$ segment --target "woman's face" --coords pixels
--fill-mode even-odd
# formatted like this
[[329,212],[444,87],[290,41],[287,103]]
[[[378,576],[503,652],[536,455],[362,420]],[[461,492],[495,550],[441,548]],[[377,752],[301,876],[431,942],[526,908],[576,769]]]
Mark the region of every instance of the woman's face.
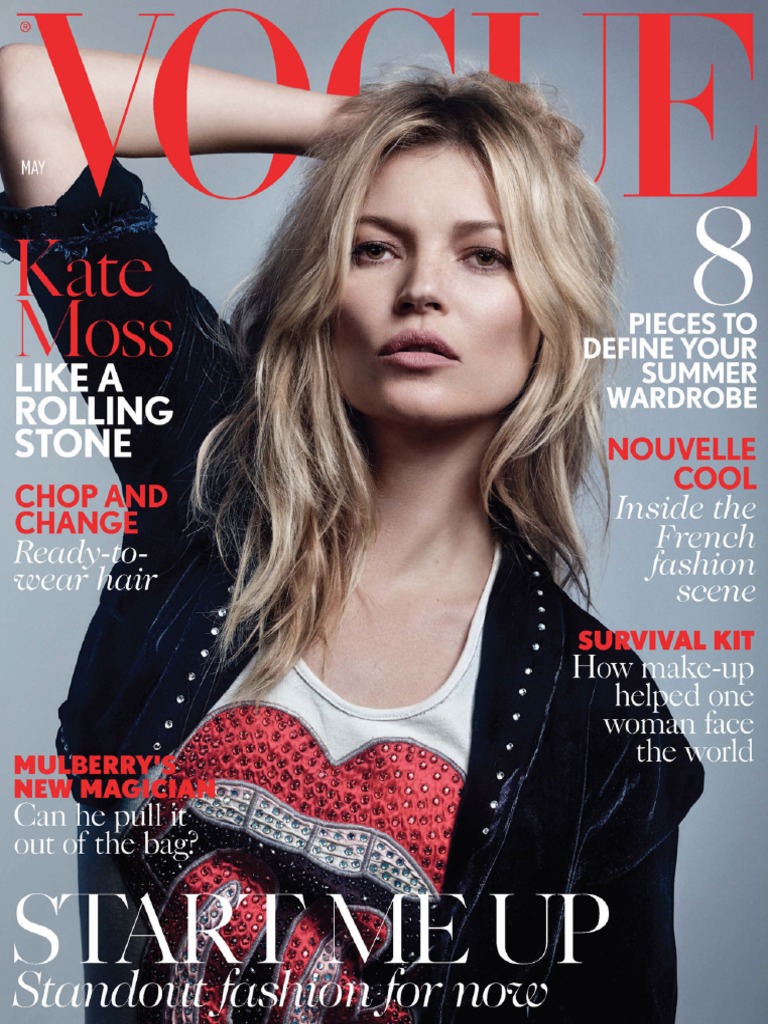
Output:
[[351,268],[341,299],[333,340],[343,393],[351,406],[373,422],[431,427],[486,424],[494,430],[501,413],[518,395],[527,378],[540,335],[518,288],[497,204],[485,178],[468,156],[454,147],[433,146],[404,152],[389,159],[376,176],[366,197],[356,229]]

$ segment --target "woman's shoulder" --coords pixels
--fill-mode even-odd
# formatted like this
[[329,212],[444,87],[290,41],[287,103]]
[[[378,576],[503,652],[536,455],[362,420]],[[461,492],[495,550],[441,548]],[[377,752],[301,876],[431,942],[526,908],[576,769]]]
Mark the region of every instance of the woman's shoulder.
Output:
[[[633,635],[631,630],[610,628],[590,611],[582,606],[568,593],[560,587],[556,587],[562,615],[563,635],[564,643],[568,649],[585,656],[586,660],[590,665],[607,664],[627,664],[627,670],[603,670],[603,672],[620,677],[634,672],[642,668],[642,660],[632,647]],[[635,630],[636,635],[641,631]]]
[[609,628],[558,584],[544,561],[519,541],[504,545],[500,573],[500,585],[507,594],[507,602],[511,612],[516,599],[517,622],[521,610],[531,611],[534,619],[544,619],[543,624],[537,626],[543,635],[537,638],[542,645],[549,646],[556,644],[560,646],[562,657],[577,658],[574,667],[586,666],[591,669],[600,666],[599,678],[612,676],[620,679],[642,673],[642,662],[631,646],[631,634],[627,631],[617,631]]
[[[512,756],[522,756],[529,777],[538,779],[543,791],[549,793],[555,779],[556,800],[577,808],[584,830],[583,866],[595,877],[615,876],[634,867],[678,825],[702,791],[703,771],[683,732],[678,729],[648,669],[627,642],[626,649],[598,618],[575,602],[556,582],[536,554],[520,546],[507,552],[501,568],[498,600],[492,604],[487,659],[499,675],[491,699],[484,698],[488,735],[501,734],[500,747],[512,735]],[[648,759],[637,747],[648,740],[653,752]],[[639,736],[637,723],[648,720],[648,734]]]
[[641,658],[633,647],[647,630],[608,627],[592,613],[581,606],[567,593],[558,587],[557,594],[561,615],[562,670],[560,683],[565,686],[578,683],[585,693],[589,693],[590,710],[593,716],[601,718],[609,714],[620,718],[652,716],[666,720],[671,718],[666,700],[660,692],[655,679],[655,667]]
[[643,756],[637,749],[644,744],[655,751],[666,749],[669,762],[685,766],[691,775],[699,778],[702,774],[700,763],[689,745],[684,732],[670,709],[665,690],[659,688],[656,679],[658,667],[655,662],[643,660],[632,647],[650,635],[650,630],[608,627],[561,588],[553,584],[549,599],[556,601],[560,615],[560,669],[555,685],[555,710],[559,703],[571,715],[576,705],[586,718],[592,744],[598,747],[608,756],[625,757],[629,751],[638,764],[643,764]]
[[642,630],[610,629],[561,590],[560,596],[563,618],[563,669],[560,685],[587,700],[591,757],[601,776],[609,777],[611,764],[624,766],[618,776],[622,786],[648,793],[649,806],[658,798],[665,820],[679,822],[702,792],[704,772],[699,759],[687,740],[682,723],[678,722],[670,709],[665,691],[658,689],[655,665],[644,661],[631,646],[644,634]]
[[677,827],[703,792],[704,770],[684,731],[671,712],[664,692],[656,684],[653,665],[645,663],[632,648],[632,631],[611,629],[558,588],[558,598],[562,616],[562,650],[561,671],[555,687],[551,713],[559,720],[558,735],[570,735],[568,723],[578,723],[584,787],[584,819],[588,824],[589,839],[583,852],[583,868],[604,876],[608,864],[612,875],[630,869],[654,849]]

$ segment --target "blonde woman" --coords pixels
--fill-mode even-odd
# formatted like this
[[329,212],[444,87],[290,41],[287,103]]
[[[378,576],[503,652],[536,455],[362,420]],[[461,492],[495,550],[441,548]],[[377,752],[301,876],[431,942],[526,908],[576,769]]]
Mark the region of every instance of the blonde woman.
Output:
[[[545,1021],[672,1021],[676,1002],[672,899],[677,826],[701,790],[700,770],[687,759],[638,765],[633,744],[606,731],[602,718],[623,713],[599,668],[620,658],[604,651],[588,672],[577,659],[580,632],[598,626],[557,584],[570,582],[586,593],[585,560],[573,503],[590,462],[600,462],[599,380],[580,356],[580,336],[610,334],[613,243],[609,214],[578,162],[580,133],[533,90],[482,74],[394,83],[345,102],[195,68],[188,86],[192,150],[308,152],[318,160],[226,325],[168,261],[137,178],[116,164],[98,198],[45,54],[22,46],[2,52],[2,167],[9,206],[2,221],[8,251],[34,237],[47,280],[63,284],[73,258],[146,261],[152,284],[140,298],[96,296],[80,304],[80,326],[135,319],[173,338],[170,357],[115,358],[125,394],[166,396],[175,414],[170,425],[133,430],[133,459],[115,464],[124,484],[162,483],[171,497],[141,522],[140,542],[156,581],[143,593],[106,592],[85,642],[62,717],[61,752],[174,755],[176,783],[215,780],[214,790],[191,798],[156,793],[160,817],[128,831],[138,851],[121,865],[136,899],[157,913],[143,959],[137,1020],[178,1021],[184,984],[200,993],[183,1020],[470,1020],[478,1008]],[[116,54],[83,55],[109,127],[117,125],[135,63]],[[160,154],[150,108],[155,66],[145,66],[120,141],[119,156]],[[68,306],[33,273],[30,280],[55,336]],[[18,160],[32,150],[46,161],[45,178],[20,177]],[[639,665],[622,655],[630,689]],[[153,985],[173,1004],[151,1004]]]

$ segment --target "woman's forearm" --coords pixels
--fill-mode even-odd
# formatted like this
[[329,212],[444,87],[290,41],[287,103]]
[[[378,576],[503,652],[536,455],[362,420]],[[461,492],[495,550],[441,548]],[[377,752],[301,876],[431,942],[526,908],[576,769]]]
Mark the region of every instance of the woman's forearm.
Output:
[[[47,54],[42,47],[15,45],[0,49],[0,174],[12,200],[21,206],[53,202],[78,175],[86,160]],[[190,70],[187,102],[190,146],[192,153],[237,152],[278,152],[301,153],[328,126],[343,99],[286,87],[195,65]],[[82,50],[81,55],[111,139],[117,133],[139,65],[139,57],[96,50]],[[153,109],[154,86],[160,62],[149,58],[144,61],[118,143],[117,156],[162,156],[162,149],[156,133]],[[21,175],[21,160],[44,161],[42,175]]]

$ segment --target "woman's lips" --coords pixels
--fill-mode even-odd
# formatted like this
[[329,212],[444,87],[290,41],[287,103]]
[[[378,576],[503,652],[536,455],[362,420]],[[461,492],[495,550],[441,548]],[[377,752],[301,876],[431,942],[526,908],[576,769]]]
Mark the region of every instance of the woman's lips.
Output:
[[405,330],[392,337],[379,351],[378,356],[390,365],[414,369],[426,369],[443,366],[453,362],[459,362],[459,356],[440,336],[432,332],[424,331]]

